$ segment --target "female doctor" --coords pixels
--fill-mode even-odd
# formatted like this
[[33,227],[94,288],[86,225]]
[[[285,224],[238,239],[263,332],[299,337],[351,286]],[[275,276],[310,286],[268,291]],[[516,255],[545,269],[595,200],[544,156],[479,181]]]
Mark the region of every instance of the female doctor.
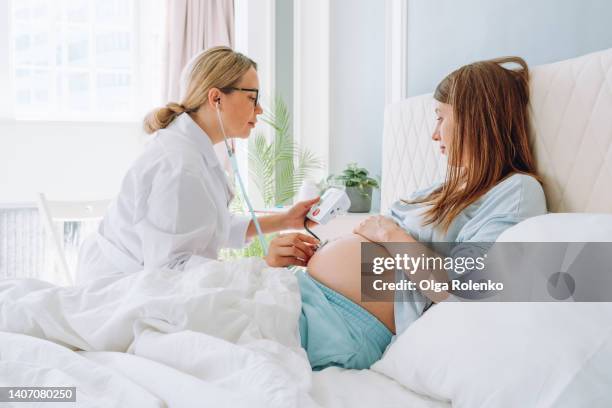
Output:
[[[263,109],[258,103],[259,87],[256,63],[247,57],[226,47],[214,47],[201,54],[192,62],[182,103],[171,103],[153,111],[145,118],[144,127],[146,133],[156,133],[125,176],[118,196],[109,207],[97,232],[85,241],[80,252],[77,281],[82,282],[109,275],[130,273],[150,268],[166,267],[180,270],[197,263],[217,258],[219,250],[224,247],[241,248],[256,234],[256,227],[250,217],[231,214],[228,209],[233,193],[213,148],[216,143],[223,142],[225,136],[247,138]],[[315,239],[305,234],[293,233],[278,236],[271,242],[265,260],[271,266],[304,265],[314,253]],[[285,213],[258,217],[263,233],[303,228],[304,218],[311,207],[318,199],[297,203]]]

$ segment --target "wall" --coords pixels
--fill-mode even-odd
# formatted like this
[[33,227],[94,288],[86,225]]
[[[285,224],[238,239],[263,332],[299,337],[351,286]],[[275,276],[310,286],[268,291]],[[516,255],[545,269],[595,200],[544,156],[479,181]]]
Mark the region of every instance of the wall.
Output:
[[541,64],[561,60],[612,47],[612,30],[610,24],[612,13],[612,3],[608,0],[511,0],[501,1],[479,0],[408,0],[407,43],[407,94],[411,96],[431,92],[443,77],[460,66],[473,61],[505,55],[519,55],[532,65]]
[[312,172],[311,181],[318,181],[328,175],[330,158],[329,146],[330,140],[330,0],[312,0],[304,1],[294,0],[293,5],[294,14],[293,25],[293,132],[294,140],[303,148],[307,149],[324,161],[322,168]]
[[[382,138],[385,92],[385,28],[385,8],[383,2],[368,0],[332,0],[330,4],[330,109],[329,171],[338,174],[349,162],[355,162],[369,170],[372,175],[380,175],[381,170]],[[375,195],[375,207],[379,198]]]
[[139,153],[144,139],[140,130],[140,123],[119,123],[7,121],[3,120],[0,125],[0,203],[16,203],[33,202],[37,191],[46,193],[49,199],[86,199],[111,198],[115,196],[119,189],[121,181],[130,164]]
[[275,17],[276,28],[275,35],[275,67],[276,77],[275,90],[277,94],[281,96],[283,100],[287,105],[289,113],[293,113],[293,27],[294,29],[293,18],[294,9],[293,6],[293,1],[283,0],[276,0]]

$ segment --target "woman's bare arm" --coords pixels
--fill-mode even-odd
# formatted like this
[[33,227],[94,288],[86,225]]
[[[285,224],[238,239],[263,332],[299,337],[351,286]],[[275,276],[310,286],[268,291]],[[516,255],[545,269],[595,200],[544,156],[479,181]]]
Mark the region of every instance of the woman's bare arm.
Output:
[[[406,253],[407,243],[411,243],[410,248],[413,253],[407,255],[414,256],[438,257],[437,253],[416,240],[393,221],[387,217],[383,216],[372,216],[363,221],[355,228],[354,233],[358,234],[371,241],[382,245],[389,253],[392,258],[398,255],[402,256]],[[429,280],[439,283],[445,283],[449,281],[448,275],[445,270],[420,268],[406,274],[407,278],[419,285],[422,280]],[[452,294],[447,291],[437,291],[431,290],[421,290],[421,293],[431,300],[437,303],[446,299]]]
[[[421,243],[415,240],[412,236],[401,229],[395,230],[389,236],[389,242],[379,242],[389,253],[392,258],[398,255],[402,256],[406,253],[405,249],[406,247],[405,243],[410,243],[411,256],[421,256],[421,254],[428,258],[440,257],[437,253]],[[420,281],[427,280],[435,281],[436,283],[449,282],[449,277],[445,270],[435,269],[418,268],[405,274],[411,281],[415,282],[418,286]],[[420,290],[421,293],[433,302],[438,303],[448,298],[452,294],[447,291]]]

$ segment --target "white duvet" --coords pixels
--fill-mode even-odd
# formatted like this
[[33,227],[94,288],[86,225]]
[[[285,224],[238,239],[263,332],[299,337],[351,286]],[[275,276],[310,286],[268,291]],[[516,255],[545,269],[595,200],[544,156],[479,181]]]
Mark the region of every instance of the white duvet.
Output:
[[[79,406],[137,406],[141,407],[186,406],[264,406],[269,407],[316,406],[309,394],[312,375],[305,352],[300,346],[297,324],[301,305],[296,279],[286,268],[268,268],[260,258],[251,258],[233,261],[210,262],[179,273],[170,270],[146,271],[121,277],[104,278],[83,286],[65,288],[34,280],[0,280],[0,386],[51,385],[76,386]],[[147,372],[163,372],[170,381],[155,384],[147,380]]]
[[[260,258],[223,262],[210,262],[183,272],[146,271],[122,277],[108,277],[81,287],[63,288],[35,280],[0,280],[0,386],[76,386],[78,407],[306,407],[322,405],[328,407],[355,406],[418,407],[487,406],[531,406],[611,406],[612,327],[610,303],[516,304],[439,304],[400,335],[371,370],[358,371],[329,368],[313,376],[305,354],[300,345],[297,325],[301,306],[296,278],[286,269],[267,267]],[[20,403],[14,407],[34,406]]]

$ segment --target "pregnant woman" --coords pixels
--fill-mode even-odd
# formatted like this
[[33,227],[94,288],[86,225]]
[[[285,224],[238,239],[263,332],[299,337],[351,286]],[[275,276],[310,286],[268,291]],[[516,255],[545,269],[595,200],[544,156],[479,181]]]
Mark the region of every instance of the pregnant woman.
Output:
[[528,67],[523,59],[515,56],[473,63],[462,67],[444,78],[434,91],[436,124],[432,139],[439,142],[441,154],[448,156],[448,168],[444,181],[414,193],[408,199],[395,202],[387,215],[371,217],[356,227],[353,234],[333,241],[322,248],[309,260],[307,273],[297,273],[303,304],[299,323],[302,345],[306,350],[313,369],[318,370],[332,365],[347,368],[365,369],[379,359],[395,334],[399,334],[422,315],[431,301],[418,293],[412,298],[395,298],[395,302],[361,302],[361,242],[377,242],[384,248],[387,242],[469,242],[492,243],[506,229],[527,218],[546,213],[546,201],[529,144],[528,89]]

